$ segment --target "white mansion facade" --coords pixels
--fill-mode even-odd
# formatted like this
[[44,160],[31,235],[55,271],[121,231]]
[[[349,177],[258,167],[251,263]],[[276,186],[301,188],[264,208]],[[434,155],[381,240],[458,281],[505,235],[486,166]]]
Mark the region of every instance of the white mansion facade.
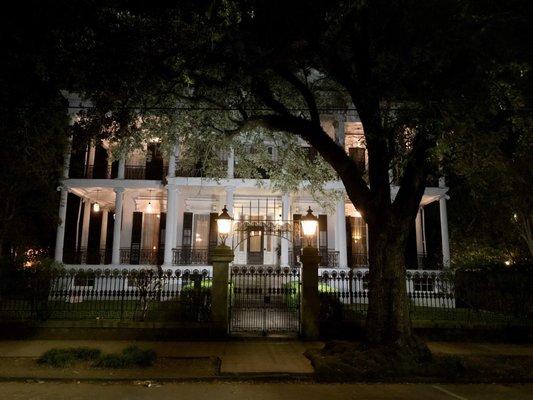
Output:
[[[228,240],[235,252],[234,264],[289,266],[298,262],[302,242],[299,220],[310,206],[320,221],[314,242],[321,254],[321,266],[332,268],[363,268],[367,266],[368,243],[366,226],[361,216],[346,197],[338,201],[333,212],[324,209],[304,190],[291,193],[278,193],[270,187],[268,176],[259,186],[257,180],[235,177],[235,159],[231,153],[225,159],[227,174],[226,179],[213,179],[205,176],[201,166],[185,171],[180,163],[180,147],[176,144],[170,157],[163,157],[157,143],[148,143],[143,151],[136,151],[112,162],[108,144],[92,142],[83,151],[66,157],[62,184],[55,254],[55,260],[71,267],[93,268],[97,266],[124,269],[161,267],[165,270],[185,266],[209,266],[211,249],[216,246],[218,238],[215,219],[225,205],[236,223],[240,221],[262,221],[291,227],[284,237],[259,228],[253,228],[248,232],[236,231]],[[406,266],[410,269],[435,269],[448,266],[450,261],[446,206],[446,188],[442,178],[436,186],[426,188],[406,251]],[[366,166],[366,154],[361,123],[354,117],[346,118],[343,113],[324,118],[324,126],[337,143],[361,165]],[[331,190],[344,190],[341,181],[332,181],[325,186]],[[392,185],[393,197],[397,192],[397,187]]]

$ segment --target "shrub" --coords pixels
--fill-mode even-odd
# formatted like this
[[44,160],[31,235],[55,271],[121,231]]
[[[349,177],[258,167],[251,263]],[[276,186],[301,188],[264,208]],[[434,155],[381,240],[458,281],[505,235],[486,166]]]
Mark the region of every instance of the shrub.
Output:
[[84,361],[93,360],[100,356],[101,353],[99,349],[84,347],[80,347],[78,348],[62,349],[56,348],[46,351],[37,361],[38,363],[55,367],[67,367],[78,361]]
[[124,358],[122,354],[110,353],[112,354],[103,354],[97,359],[93,365],[94,367],[103,368],[109,368],[114,369],[123,368],[126,366]]
[[130,367],[147,367],[153,365],[155,362],[157,357],[155,351],[150,349],[144,350],[133,345],[124,349],[120,354],[114,353],[101,355],[92,366],[100,368],[110,368],[114,369]]

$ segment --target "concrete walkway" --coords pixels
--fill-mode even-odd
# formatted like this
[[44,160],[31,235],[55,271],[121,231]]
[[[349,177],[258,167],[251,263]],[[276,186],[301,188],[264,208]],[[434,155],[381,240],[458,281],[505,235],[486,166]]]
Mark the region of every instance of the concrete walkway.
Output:
[[236,373],[279,373],[306,374],[314,372],[310,362],[303,354],[309,348],[320,348],[323,344],[319,342],[281,341],[249,341],[191,342],[104,341],[72,340],[65,341],[53,340],[27,340],[23,341],[0,341],[0,357],[38,357],[46,351],[52,348],[78,347],[82,346],[99,348],[104,352],[118,352],[127,346],[133,343],[143,348],[149,348],[155,350],[159,357],[217,357],[221,359],[221,373],[229,374]]
[[[105,341],[75,340],[62,341],[58,340],[22,340],[20,341],[0,341],[0,357],[38,357],[46,351],[52,348],[79,347],[79,346],[100,348],[103,352],[119,352],[125,347],[133,343],[143,348],[149,348],[155,350],[159,357],[218,357],[221,361],[221,373],[225,374],[242,373],[277,373],[306,374],[314,372],[309,360],[303,354],[308,349],[321,347],[323,342],[305,342],[294,340],[260,340],[193,342]],[[435,353],[477,355],[533,356],[533,345],[523,344],[475,343],[428,342],[430,349]]]

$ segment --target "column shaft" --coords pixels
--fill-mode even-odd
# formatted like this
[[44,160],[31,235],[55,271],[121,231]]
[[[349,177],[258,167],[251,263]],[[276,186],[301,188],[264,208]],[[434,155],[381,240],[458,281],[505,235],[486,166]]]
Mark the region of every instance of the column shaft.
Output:
[[448,229],[447,212],[447,208],[446,199],[444,196],[439,199],[440,218],[441,234],[442,247],[443,267],[446,268],[450,267],[450,257],[449,236]]
[[64,241],[65,231],[65,226],[67,207],[68,191],[63,187],[60,194],[59,215],[59,223],[57,229],[56,237],[55,254],[55,261],[59,262],[63,262]]
[[89,229],[91,212],[91,203],[89,199],[85,199],[84,202],[84,208],[82,226],[81,244],[80,248],[86,248],[88,244]]
[[[281,266],[289,266],[289,243],[288,238],[281,237],[281,253],[280,262]],[[283,194],[282,199],[282,223],[285,224],[289,221],[290,204],[290,196],[287,194]],[[290,235],[287,232],[286,235]]]
[[177,189],[174,184],[167,184],[167,206],[166,225],[165,236],[164,259],[164,265],[168,267],[172,265],[172,251],[175,245],[176,216],[176,211]]
[[101,224],[100,243],[100,250],[105,250],[107,238],[108,217],[108,210],[106,209],[102,209],[102,220]]
[[343,268],[348,266],[347,253],[346,225],[345,210],[345,203],[343,198],[337,203],[336,212],[337,221],[336,238],[336,250],[339,251],[339,267],[343,267]]
[[120,265],[120,254],[121,232],[123,205],[124,188],[115,188],[116,197],[115,198],[115,216],[113,234],[112,257],[112,264],[116,265]]

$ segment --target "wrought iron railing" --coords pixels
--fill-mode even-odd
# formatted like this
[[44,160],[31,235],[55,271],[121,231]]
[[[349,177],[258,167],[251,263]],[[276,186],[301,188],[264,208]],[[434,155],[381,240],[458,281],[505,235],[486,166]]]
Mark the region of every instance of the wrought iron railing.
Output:
[[144,249],[124,248],[120,248],[120,264],[139,265],[161,265],[163,262],[163,249]]
[[85,264],[89,265],[110,264],[111,262],[111,249],[89,249],[84,247],[77,250],[65,250],[63,256],[63,262],[66,264]]
[[319,252],[320,258],[320,262],[319,266],[322,267],[336,268],[339,267],[339,251],[337,251],[329,249],[320,249]]
[[[81,248],[78,250],[64,250],[63,261],[66,264],[81,265],[92,265],[111,264],[112,260],[112,248],[102,249],[95,249]],[[161,265],[163,262],[163,249],[141,249],[121,248],[119,262],[124,265]]]
[[0,320],[94,320],[175,321],[205,322],[210,320],[211,308],[211,278],[205,274],[183,274],[179,271],[166,273],[149,270],[98,270],[68,270],[59,271],[52,276],[33,273],[27,275],[25,280],[20,282],[22,290],[0,293]]
[[172,262],[173,265],[207,265],[209,260],[209,248],[207,247],[198,248],[196,247],[181,246],[173,249]]
[[[168,175],[168,165],[164,165],[160,168],[152,168],[145,165],[125,165],[124,172],[124,179],[131,180],[162,180]],[[82,176],[77,176],[73,174],[75,178],[78,177],[89,179],[113,179],[117,177],[117,170],[108,165],[109,166],[91,165],[87,165]]]

